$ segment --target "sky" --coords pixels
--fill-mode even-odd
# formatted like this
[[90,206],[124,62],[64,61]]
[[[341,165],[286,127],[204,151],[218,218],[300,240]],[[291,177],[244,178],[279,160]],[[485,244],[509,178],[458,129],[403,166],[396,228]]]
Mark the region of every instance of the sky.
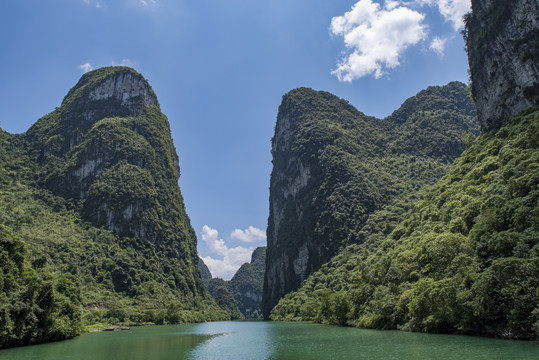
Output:
[[470,0],[147,0],[1,0],[0,5],[0,128],[11,133],[24,133],[36,120],[54,110],[84,72],[104,66],[123,65],[133,67],[147,79],[157,95],[163,112],[169,119],[173,141],[179,156],[181,175],[179,183],[190,219],[198,238],[198,250],[214,277],[230,279],[241,264],[249,261],[254,248],[267,244],[265,234],[269,209],[269,183],[271,171],[271,140],[282,95],[295,88],[304,87],[327,91],[347,100],[363,113],[380,118],[388,116],[408,98],[429,86],[446,84],[451,81],[469,82],[468,65],[462,37],[462,16],[470,9]]

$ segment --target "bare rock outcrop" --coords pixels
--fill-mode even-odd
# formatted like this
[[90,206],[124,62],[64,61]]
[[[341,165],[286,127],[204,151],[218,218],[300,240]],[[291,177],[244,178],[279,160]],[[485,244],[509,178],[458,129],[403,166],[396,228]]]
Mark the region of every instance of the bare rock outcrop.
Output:
[[529,107],[539,104],[539,2],[535,0],[472,0],[473,12],[466,19],[467,27],[466,32],[468,53],[472,83],[472,92],[477,108],[478,119],[484,132],[499,128],[505,119],[515,116]]

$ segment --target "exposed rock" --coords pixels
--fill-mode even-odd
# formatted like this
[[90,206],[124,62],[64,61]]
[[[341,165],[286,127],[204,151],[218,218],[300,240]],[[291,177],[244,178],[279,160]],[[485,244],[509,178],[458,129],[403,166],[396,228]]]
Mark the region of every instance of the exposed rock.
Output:
[[155,96],[149,88],[146,81],[140,76],[129,71],[118,72],[104,81],[100,84],[92,89],[88,97],[88,101],[96,101],[110,99],[112,98],[118,101],[121,105],[130,109],[134,115],[140,115],[143,110],[140,105],[146,106],[157,105],[157,100]]
[[472,84],[472,91],[477,108],[478,117],[483,131],[499,128],[505,119],[515,116],[529,107],[539,104],[539,2],[535,0],[472,0],[473,13],[467,18],[467,42]]

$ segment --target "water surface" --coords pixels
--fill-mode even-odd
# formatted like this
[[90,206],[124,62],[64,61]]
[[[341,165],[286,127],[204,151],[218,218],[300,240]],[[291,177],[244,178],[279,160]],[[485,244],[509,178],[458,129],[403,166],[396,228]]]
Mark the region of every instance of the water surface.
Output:
[[198,359],[411,359],[539,359],[539,342],[512,341],[468,336],[445,335],[369,330],[303,323],[253,322],[213,322],[200,324],[139,327],[127,331],[92,333],[68,341],[4,350],[0,350],[0,360],[63,360],[68,359],[87,360]]

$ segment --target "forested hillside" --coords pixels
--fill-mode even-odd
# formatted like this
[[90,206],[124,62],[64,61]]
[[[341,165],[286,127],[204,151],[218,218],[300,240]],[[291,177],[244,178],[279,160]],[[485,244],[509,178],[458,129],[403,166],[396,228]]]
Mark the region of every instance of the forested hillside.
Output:
[[539,149],[539,110],[531,110],[509,121],[498,130],[481,135],[452,166],[450,173],[435,185],[424,199],[413,210],[409,212],[390,235],[382,241],[374,239],[363,244],[348,247],[309,278],[299,291],[288,295],[274,308],[271,318],[275,320],[307,320],[333,324],[347,324],[370,328],[411,330],[415,331],[472,333],[525,339],[536,338],[539,331],[539,303],[537,290],[539,286]]
[[[11,262],[19,263],[19,272],[28,269],[49,280],[41,286],[50,290],[50,299],[43,303],[28,276],[10,276],[11,281],[0,286],[2,301],[2,324],[7,330],[0,332],[0,346],[12,346],[58,339],[77,335],[85,324],[126,322],[145,323],[175,323],[226,319],[231,315],[218,307],[208,293],[201,279],[196,248],[196,237],[186,214],[178,185],[179,167],[167,120],[160,110],[156,97],[146,80],[132,69],[121,67],[111,67],[88,72],[68,94],[59,108],[39,120],[24,134],[14,135],[2,132],[0,146],[0,224],[2,228],[2,269],[10,273]],[[63,311],[55,307],[50,311],[42,306],[60,301],[73,309],[65,318],[58,317],[55,321],[65,321],[60,329],[44,325]],[[62,284],[72,284],[68,294]]]
[[266,252],[266,247],[257,247],[254,251],[251,257],[251,262],[243,264],[229,282],[228,286],[234,297],[237,300],[240,311],[248,318],[252,318],[257,319],[262,317],[262,297]]
[[420,196],[420,191],[446,174],[452,161],[463,151],[467,142],[471,142],[479,130],[468,90],[463,83],[452,82],[442,87],[430,87],[408,100],[387,119],[376,119],[362,114],[346,101],[326,92],[302,88],[293,90],[284,96],[279,111],[272,145],[273,165],[270,187],[270,209],[267,234],[268,242],[263,306],[265,319],[269,317],[272,307],[287,293],[300,287],[306,279],[347,245],[361,243],[372,237],[380,239],[391,231],[399,218]]
[[[470,146],[453,164],[449,173],[428,191],[421,193],[422,200],[406,213],[389,235],[379,232],[381,236],[366,236],[364,242],[346,247],[305,281],[301,289],[282,298],[271,314],[273,320],[309,320],[333,324],[348,324],[363,327],[431,332],[468,333],[519,339],[537,339],[539,332],[539,203],[539,157],[538,142],[539,136],[538,72],[536,60],[539,46],[537,39],[537,0],[518,0],[509,4],[503,1],[472,0],[472,13],[465,16],[466,27],[464,34],[467,47],[472,83],[472,92],[483,134],[474,141],[465,141]],[[407,102],[391,116],[398,118],[401,112],[414,102]],[[403,142],[396,149],[412,149]],[[380,228],[381,221],[374,221],[375,228]],[[444,144],[438,141],[432,145]]]

